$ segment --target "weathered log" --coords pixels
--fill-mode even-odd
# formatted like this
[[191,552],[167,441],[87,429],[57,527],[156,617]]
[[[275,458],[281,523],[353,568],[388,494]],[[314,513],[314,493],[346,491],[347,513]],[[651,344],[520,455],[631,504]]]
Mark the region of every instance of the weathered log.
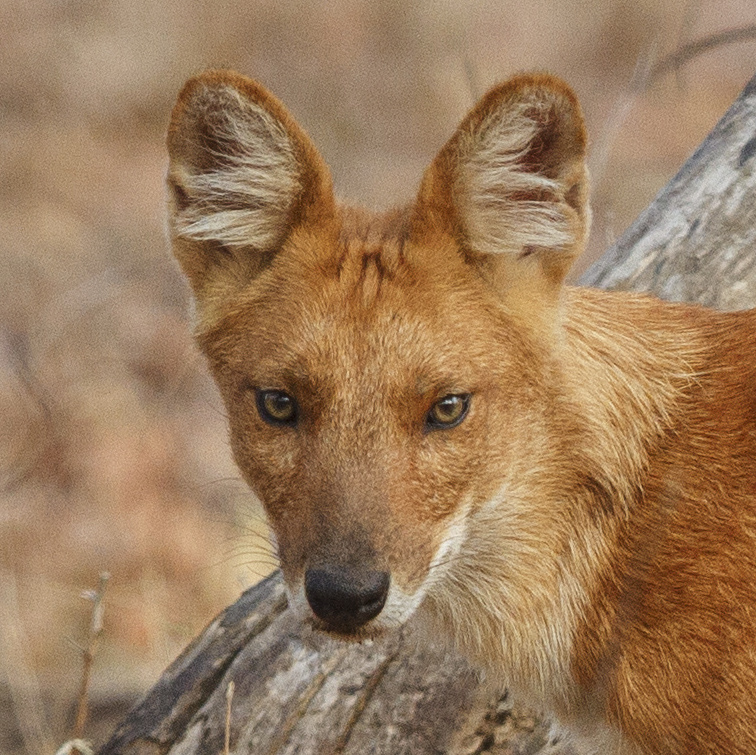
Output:
[[[398,755],[500,753],[568,753],[566,745],[550,738],[545,722],[513,706],[504,694],[492,694],[465,662],[444,649],[413,641],[410,632],[365,645],[341,645],[307,635],[288,612],[280,574],[275,574],[246,592],[208,627],[170,667],[100,751],[100,755],[195,755],[224,752],[229,683],[235,683],[230,708],[231,752],[261,755],[359,754]],[[603,287],[650,291],[664,298],[693,301],[731,309],[756,305],[756,76],[727,113],[676,176],[610,251],[584,275],[581,283]]]

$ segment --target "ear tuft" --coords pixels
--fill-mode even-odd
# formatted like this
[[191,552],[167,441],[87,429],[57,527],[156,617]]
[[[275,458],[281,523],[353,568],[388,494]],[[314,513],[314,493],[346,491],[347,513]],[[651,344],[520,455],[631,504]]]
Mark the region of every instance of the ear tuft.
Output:
[[279,101],[256,82],[229,71],[209,71],[189,80],[180,94],[173,112],[168,137],[170,163],[168,181],[171,197],[169,216],[175,252],[196,290],[202,286],[209,272],[220,266],[235,266],[236,277],[254,274],[263,260],[276,251],[296,225],[312,219],[313,213],[328,211],[332,205],[329,174],[316,150]]
[[186,126],[174,134],[174,154],[183,152],[182,158],[175,160],[169,180],[176,198],[175,233],[180,237],[197,241],[216,241],[231,249],[248,248],[265,251],[275,247],[285,229],[289,212],[296,203],[301,189],[293,146],[278,122],[258,103],[243,100],[235,89],[228,87],[213,89],[203,87],[195,92],[188,116],[192,130],[188,136]]
[[586,137],[582,115],[576,97],[565,83],[549,75],[521,75],[490,90],[464,120],[455,134],[440,152],[425,177],[418,201],[418,212],[455,235],[472,255],[513,255],[517,257],[551,253],[550,269],[556,256],[564,258],[563,274],[582,249],[588,225],[587,178],[585,166]]

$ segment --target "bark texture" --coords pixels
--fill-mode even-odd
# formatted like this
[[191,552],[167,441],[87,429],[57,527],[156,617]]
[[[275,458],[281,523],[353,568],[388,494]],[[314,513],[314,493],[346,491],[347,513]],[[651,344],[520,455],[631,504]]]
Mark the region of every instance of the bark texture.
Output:
[[[461,659],[441,648],[414,641],[411,635],[399,635],[368,645],[339,645],[306,634],[288,612],[281,577],[277,573],[250,589],[211,623],[166,671],[157,684],[127,717],[98,755],[216,755],[224,752],[227,714],[230,708],[230,753],[257,755],[366,755],[427,755],[443,753],[450,755],[567,755],[572,750],[549,734],[548,725],[536,715],[513,705],[506,694],[491,692],[494,682],[483,682]],[[728,310],[756,306],[756,76],[727,113],[677,175],[615,245],[583,277],[580,283],[607,288],[648,291],[667,299],[694,301]],[[235,683],[232,700],[228,702],[229,682]]]

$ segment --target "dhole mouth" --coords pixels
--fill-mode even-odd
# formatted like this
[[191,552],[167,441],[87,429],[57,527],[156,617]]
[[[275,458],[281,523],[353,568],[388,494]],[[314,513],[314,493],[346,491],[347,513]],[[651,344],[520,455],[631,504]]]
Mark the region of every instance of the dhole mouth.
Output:
[[309,623],[312,629],[316,632],[326,636],[336,641],[352,643],[361,643],[380,639],[394,630],[384,626],[378,622],[373,622],[351,630],[334,628],[316,617],[313,616]]

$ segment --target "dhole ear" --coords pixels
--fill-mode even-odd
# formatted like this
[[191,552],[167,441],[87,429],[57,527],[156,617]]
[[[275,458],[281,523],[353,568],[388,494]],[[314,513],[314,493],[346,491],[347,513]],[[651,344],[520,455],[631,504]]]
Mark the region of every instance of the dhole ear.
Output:
[[471,263],[482,267],[506,296],[515,300],[518,294],[532,302],[536,291],[554,298],[574,258],[582,251],[589,223],[587,202],[586,139],[583,117],[576,97],[567,85],[550,75],[520,75],[491,89],[471,111],[428,169],[423,179],[415,211],[415,233],[446,232],[454,236]]
[[295,227],[304,223],[314,224],[333,213],[333,199],[328,169],[307,136],[274,96],[254,81],[230,71],[208,71],[187,81],[173,110],[168,136],[169,166],[169,223],[174,251],[193,288],[199,305],[219,287],[239,286],[250,282],[265,266]]

